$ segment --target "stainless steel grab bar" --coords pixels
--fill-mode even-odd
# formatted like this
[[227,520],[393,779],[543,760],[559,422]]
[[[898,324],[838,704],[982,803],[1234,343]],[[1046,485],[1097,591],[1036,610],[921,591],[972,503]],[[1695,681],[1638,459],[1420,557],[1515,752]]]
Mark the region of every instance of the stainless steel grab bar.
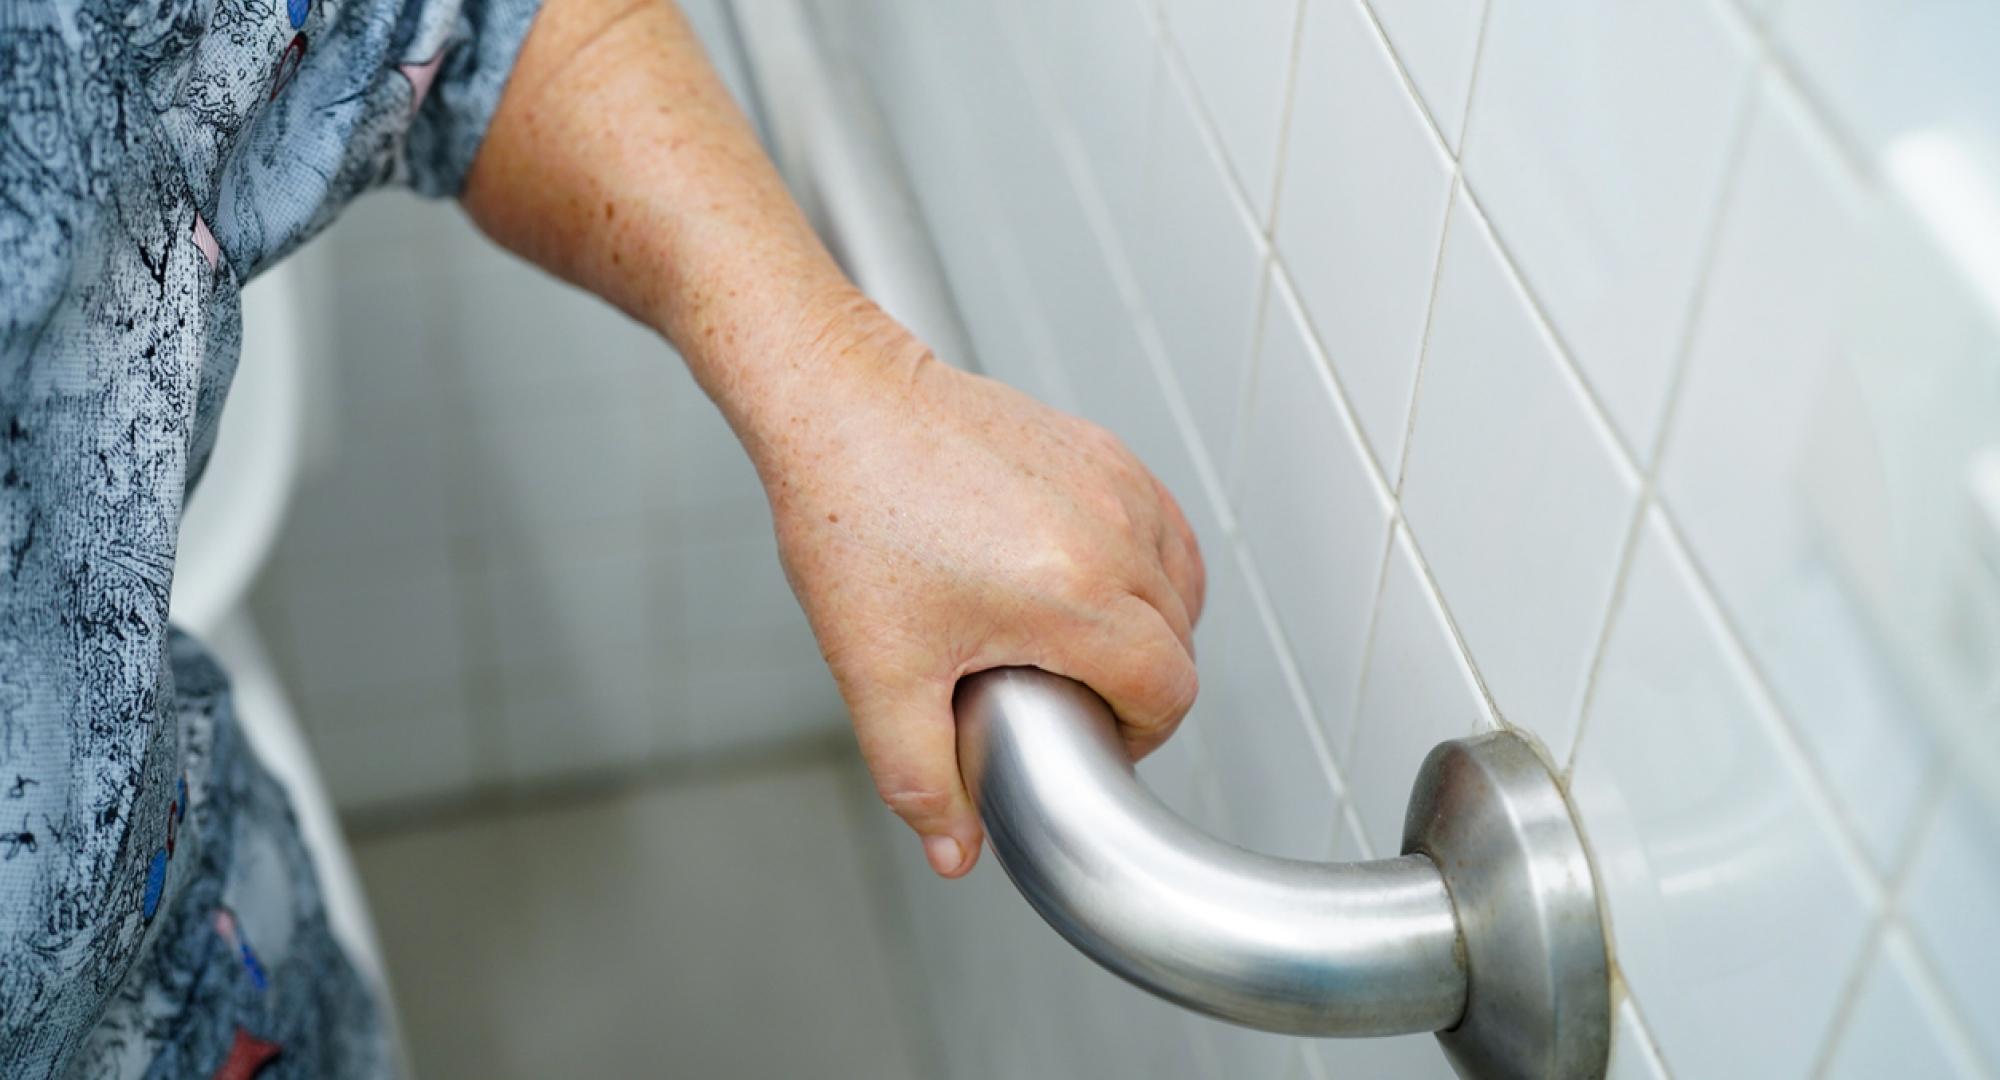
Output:
[[1161,997],[1237,1024],[1297,1035],[1368,1036],[1434,1031],[1460,1072],[1473,1077],[1595,1078],[1606,1069],[1611,1025],[1608,961],[1590,866],[1563,796],[1536,752],[1517,735],[1498,733],[1440,744],[1421,768],[1409,807],[1401,857],[1351,864],[1313,863],[1255,854],[1208,836],[1173,813],[1138,781],[1103,699],[1078,683],[1031,668],[978,673],[960,682],[956,700],[961,766],[982,812],[994,853],[1024,896],[1059,933],[1110,971]]

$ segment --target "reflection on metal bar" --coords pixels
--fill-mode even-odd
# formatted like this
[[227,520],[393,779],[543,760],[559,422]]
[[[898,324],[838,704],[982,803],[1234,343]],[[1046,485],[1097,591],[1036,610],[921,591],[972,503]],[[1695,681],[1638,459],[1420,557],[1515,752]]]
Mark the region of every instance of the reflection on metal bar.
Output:
[[1167,809],[1136,778],[1106,703],[1080,684],[1033,669],[1001,669],[966,678],[956,696],[961,765],[978,801],[995,853],[1022,893],[1057,931],[1102,965],[1144,989],[1193,1009],[1247,1026],[1298,1035],[1371,1036],[1434,1031],[1460,1070],[1472,1077],[1584,1078],[1602,1076],[1611,1039],[1608,963],[1590,867],[1565,801],[1543,762],[1519,736],[1500,733],[1440,744],[1421,769],[1409,808],[1402,857],[1350,864],[1313,863],[1254,854],[1208,836]]

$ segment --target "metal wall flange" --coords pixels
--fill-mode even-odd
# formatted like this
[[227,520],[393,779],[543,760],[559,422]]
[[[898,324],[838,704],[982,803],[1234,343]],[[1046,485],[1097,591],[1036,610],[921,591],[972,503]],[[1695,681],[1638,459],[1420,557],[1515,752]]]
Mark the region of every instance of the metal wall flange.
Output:
[[1468,993],[1463,1019],[1437,1037],[1458,1070],[1467,1077],[1536,1080],[1595,1080],[1606,1073],[1612,1023],[1607,949],[1590,863],[1569,807],[1552,774],[1529,743],[1518,735],[1502,732],[1443,743],[1433,750],[1420,770],[1408,808],[1403,851],[1428,855],[1441,872],[1457,913],[1468,973]]

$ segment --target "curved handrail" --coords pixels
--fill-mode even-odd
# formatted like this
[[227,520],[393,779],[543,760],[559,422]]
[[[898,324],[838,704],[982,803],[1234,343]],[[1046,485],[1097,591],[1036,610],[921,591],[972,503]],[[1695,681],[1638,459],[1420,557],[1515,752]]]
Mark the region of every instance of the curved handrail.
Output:
[[1298,1035],[1369,1036],[1438,1031],[1449,1052],[1471,1076],[1600,1077],[1609,1044],[1608,968],[1589,868],[1566,806],[1541,760],[1516,735],[1493,735],[1443,744],[1425,764],[1411,806],[1404,855],[1360,863],[1316,863],[1255,854],[1209,836],[1166,808],[1136,777],[1106,702],[1081,684],[1031,668],[982,671],[961,681],[955,700],[961,765],[999,860],[1022,894],[1059,933],[1107,969],[1167,1000],[1242,1025]]

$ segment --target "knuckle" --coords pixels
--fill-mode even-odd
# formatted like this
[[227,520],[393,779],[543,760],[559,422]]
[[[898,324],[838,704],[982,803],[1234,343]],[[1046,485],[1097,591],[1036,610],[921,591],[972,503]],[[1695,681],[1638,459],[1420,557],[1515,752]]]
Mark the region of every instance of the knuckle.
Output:
[[892,812],[907,820],[915,820],[935,818],[946,813],[952,808],[953,800],[951,793],[936,789],[898,787],[878,788],[878,797]]
[[1154,674],[1155,701],[1159,710],[1149,727],[1168,728],[1175,724],[1191,710],[1199,694],[1199,678],[1193,664],[1182,655],[1163,663]]
[[1165,726],[1170,727],[1179,722],[1193,707],[1199,695],[1199,677],[1192,664],[1186,664],[1182,675],[1178,681],[1178,689],[1173,700],[1169,723]]

